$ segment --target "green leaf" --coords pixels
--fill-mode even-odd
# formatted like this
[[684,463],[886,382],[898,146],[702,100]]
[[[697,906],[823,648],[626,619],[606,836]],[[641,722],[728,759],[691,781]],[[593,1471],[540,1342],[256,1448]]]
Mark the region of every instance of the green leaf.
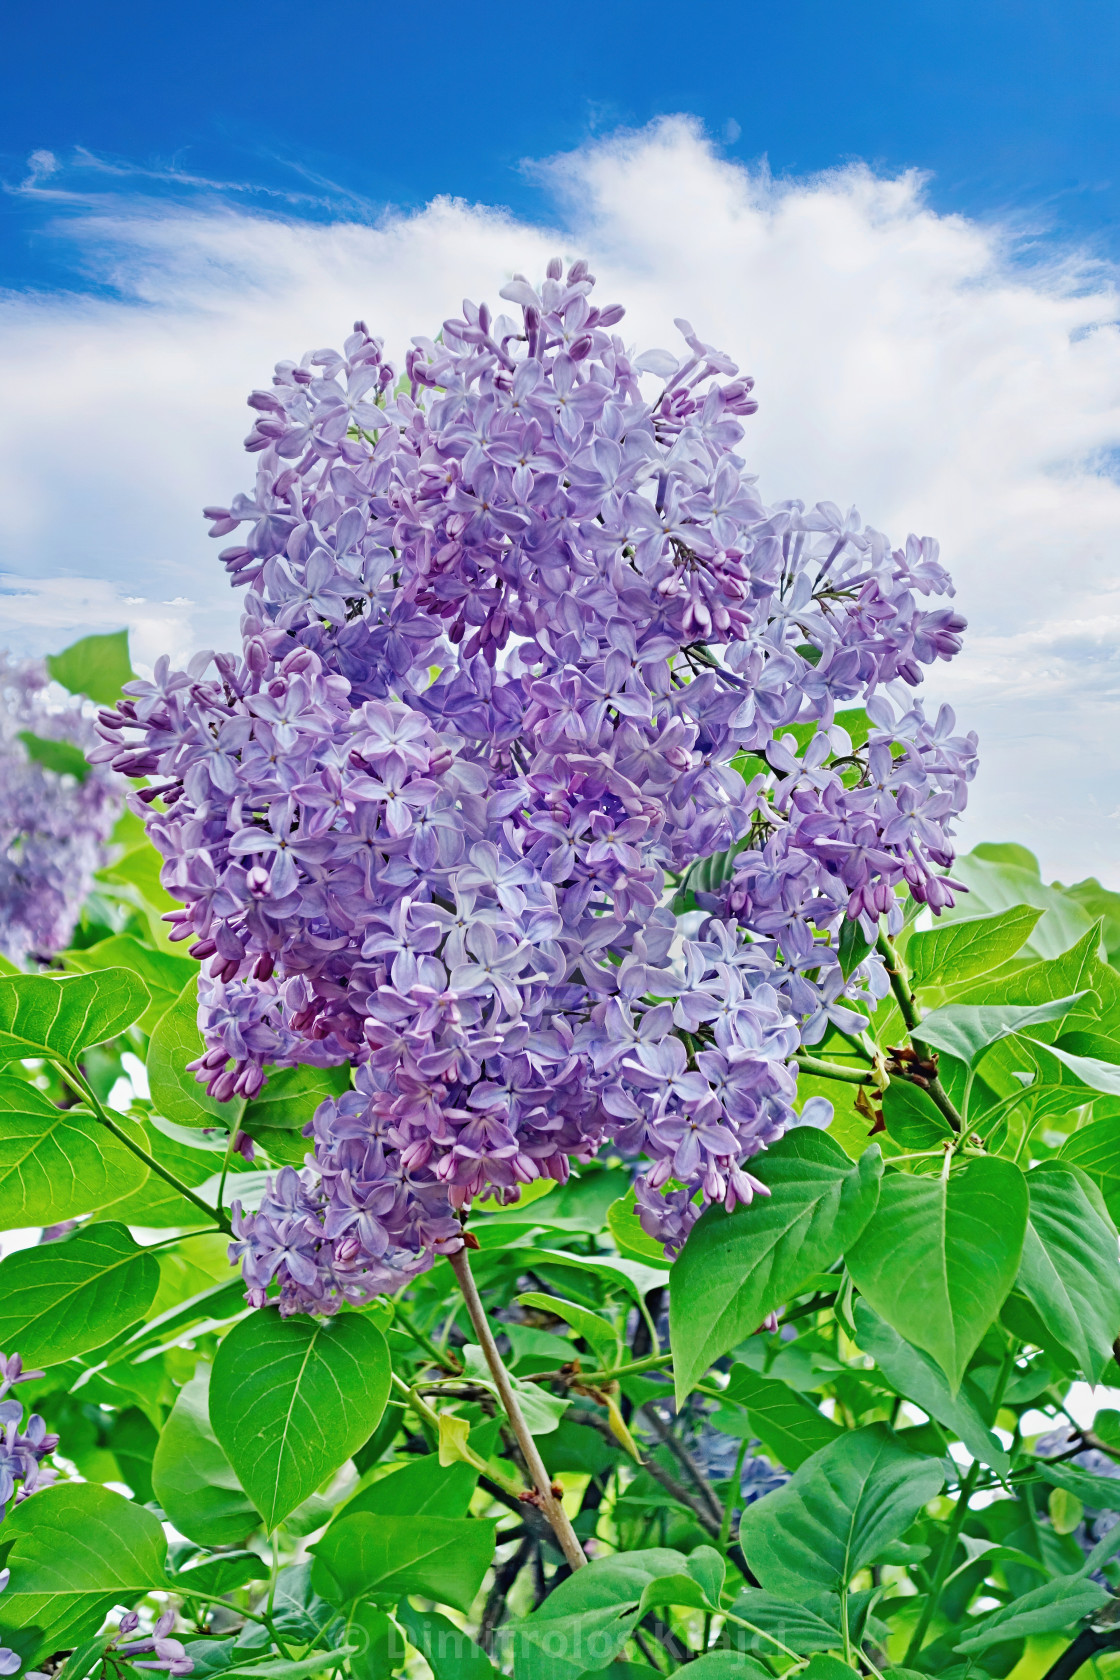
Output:
[[1060,1019],[1089,993],[1083,991],[1034,1006],[1006,1004],[984,1005],[949,1004],[924,1016],[918,1030],[922,1041],[957,1058],[968,1066],[974,1065],[991,1046],[1001,1039],[1033,1026]]
[[[813,1600],[792,1602],[759,1589],[748,1589],[737,1598],[731,1607],[733,1614],[752,1625],[759,1632],[735,1629],[735,1641],[743,1640],[746,1649],[772,1655],[777,1654],[776,1639],[799,1655],[837,1649],[841,1641],[835,1624],[811,1608]],[[839,1598],[832,1598],[831,1603],[839,1617]]]
[[1120,955],[1120,894],[1106,889],[1093,877],[1063,889],[1065,897],[1073,900],[1093,920],[1103,919],[1103,935],[1106,959],[1114,967],[1118,966]]
[[[788,1470],[795,1470],[809,1457],[839,1437],[843,1430],[803,1396],[781,1382],[760,1375],[741,1363],[732,1367],[726,1392],[727,1398],[744,1408],[748,1432],[757,1436],[768,1454]],[[715,1427],[729,1433],[741,1434],[734,1415],[720,1410],[712,1419]]]
[[493,1557],[496,1521],[425,1516],[384,1516],[365,1511],[337,1518],[314,1548],[313,1583],[319,1594],[342,1607],[368,1594],[394,1599],[412,1591],[468,1613]]
[[76,641],[58,654],[46,656],[46,665],[51,677],[72,694],[86,696],[103,706],[111,706],[120,698],[124,684],[135,679],[130,662],[127,629],[115,633],[91,635]]
[[946,922],[930,930],[912,934],[906,948],[906,961],[914,987],[955,983],[995,969],[1019,951],[1042,915],[1042,909],[1028,905],[1020,905],[1008,910]]
[[634,1192],[632,1188],[625,1195],[611,1203],[607,1213],[607,1224],[610,1234],[623,1257],[634,1259],[642,1263],[655,1266],[664,1265],[665,1259],[663,1247],[644,1232],[638,1219]]
[[985,846],[956,859],[952,875],[969,889],[957,908],[942,912],[942,919],[947,921],[974,917],[978,912],[1007,910],[1029,905],[1044,911],[1024,948],[1024,953],[1046,960],[1054,959],[1067,950],[1091,928],[1092,918],[1061,890],[1044,885],[1040,880],[1037,868],[1022,867],[1023,861],[982,855],[993,850]]
[[351,1659],[350,1672],[354,1680],[388,1680],[407,1654],[407,1647],[399,1626],[388,1613],[369,1600],[359,1600],[348,1622],[349,1636],[360,1642],[360,1651]]
[[702,1609],[710,1606],[712,1548],[699,1546],[688,1558],[673,1550],[658,1548],[619,1553],[592,1562],[554,1588],[541,1606],[513,1629],[514,1672],[518,1680],[573,1680],[584,1671],[606,1669],[624,1646],[632,1631],[649,1608],[666,1604]]
[[[1090,1123],[1073,1132],[1058,1150],[1058,1159],[1067,1162],[1085,1172],[1097,1186],[1114,1221],[1120,1211],[1120,1112],[1096,1117]],[[1099,1105],[1094,1104],[1094,1116]]]
[[672,1673],[683,1678],[686,1673],[690,1680],[772,1680],[772,1672],[750,1658],[736,1650],[713,1650],[700,1655]]
[[948,1378],[953,1394],[958,1390],[968,1362],[1013,1285],[1021,1257],[1028,1213],[1028,1193],[1024,1176],[1013,1163],[996,1157],[977,1157],[946,1178],[893,1172],[884,1176],[877,1211],[846,1257],[851,1277],[875,1311],[907,1341],[931,1354]]
[[155,1296],[160,1279],[157,1258],[138,1246],[126,1227],[113,1221],[84,1227],[69,1237],[8,1255],[0,1264],[0,1348],[19,1349],[26,1366],[57,1364],[102,1345],[142,1317]]
[[889,1136],[906,1151],[922,1151],[939,1147],[943,1141],[954,1136],[948,1121],[925,1091],[903,1078],[893,1078],[881,1097],[884,1121]]
[[740,1542],[750,1566],[763,1588],[786,1597],[804,1596],[805,1590],[845,1591],[855,1574],[907,1530],[923,1506],[940,1491],[945,1476],[940,1461],[911,1454],[883,1424],[849,1432],[805,1462],[784,1487],[748,1505],[740,1522]]
[[1111,1599],[1108,1591],[1077,1573],[1051,1580],[981,1618],[954,1648],[963,1654],[974,1655],[993,1645],[1028,1636],[1071,1628],[1081,1618],[1098,1610]]
[[[554,1395],[541,1385],[526,1382],[510,1372],[509,1380],[519,1402],[526,1425],[534,1436],[550,1433],[556,1429],[565,1412],[571,1404],[571,1400]],[[483,1352],[479,1344],[467,1343],[459,1351],[463,1361],[465,1374],[471,1382],[489,1389],[494,1395],[498,1393]]]
[[851,1666],[837,1657],[825,1654],[816,1654],[799,1676],[799,1680],[848,1680],[852,1672]]
[[857,1299],[854,1305],[854,1320],[859,1348],[873,1357],[886,1380],[899,1394],[912,1401],[959,1439],[973,1456],[994,1469],[1004,1478],[1010,1474],[1010,1460],[999,1441],[987,1427],[977,1407],[964,1389],[954,1395],[940,1368],[928,1355],[905,1340],[873,1311],[865,1300]]
[[1075,1079],[1088,1088],[1109,1095],[1120,1095],[1120,1066],[1102,1060],[1074,1055],[1054,1045],[1041,1045],[1038,1047],[1055,1058],[1074,1075]]
[[259,1525],[259,1516],[217,1440],[209,1420],[208,1397],[211,1374],[210,1366],[200,1361],[193,1377],[181,1390],[161,1434],[151,1467],[154,1495],[174,1527],[189,1538],[209,1547],[241,1544]]
[[769,1187],[770,1195],[728,1214],[720,1207],[709,1208],[693,1228],[670,1276],[671,1333],[678,1404],[713,1361],[753,1333],[767,1315],[790,1299],[807,1276],[827,1270],[860,1233],[875,1209],[883,1163],[877,1146],[870,1147],[855,1164],[830,1137],[811,1127],[794,1128],[751,1162],[752,1174]]
[[615,1327],[599,1315],[562,1297],[535,1292],[527,1292],[516,1296],[520,1304],[554,1314],[576,1330],[579,1335],[590,1344],[607,1369],[611,1368],[618,1357],[619,1337]]
[[197,975],[197,965],[192,959],[173,955],[165,950],[156,950],[128,934],[119,934],[103,940],[92,946],[65,953],[68,967],[84,972],[123,967],[140,976],[150,995],[150,1003],[136,1024],[144,1033],[150,1033],[164,1013],[173,1005],[185,985]]
[[490,1680],[496,1671],[489,1658],[469,1636],[439,1612],[416,1610],[405,1598],[397,1609],[397,1619],[411,1644],[423,1655],[437,1680]]
[[56,1224],[93,1211],[126,1192],[138,1189],[148,1175],[148,1168],[90,1113],[82,1108],[61,1109],[26,1081],[0,1075],[0,1229]]
[[10,1508],[2,1530],[11,1577],[3,1597],[3,1620],[5,1627],[37,1629],[41,1637],[32,1661],[73,1646],[96,1631],[114,1604],[129,1605],[151,1590],[167,1590],[165,1571],[166,1541],[161,1523],[150,1511],[97,1484],[89,1482],[61,1482]]
[[217,1122],[230,1126],[238,1120],[242,1104],[235,1102],[221,1103],[211,1097],[188,1069],[188,1064],[205,1054],[205,1046],[198,1025],[197,973],[187,981],[175,1001],[155,1025],[150,1038],[146,1063],[152,1102],[157,1112],[173,1122],[190,1127],[211,1127]]
[[1054,1487],[1059,1488],[1076,1497],[1083,1505],[1095,1510],[1120,1511],[1120,1479],[1092,1473],[1068,1463],[1049,1462],[1037,1458],[1034,1463],[1044,1480]]
[[[440,1463],[438,1454],[433,1451],[361,1488],[339,1512],[340,1518],[362,1511],[384,1516],[423,1515],[462,1518],[466,1516],[478,1478],[478,1470],[464,1461],[445,1466]],[[472,1432],[471,1445],[476,1445],[476,1432]]]
[[219,1597],[239,1589],[251,1582],[269,1579],[270,1570],[261,1557],[250,1551],[238,1551],[207,1559],[199,1563],[193,1563],[174,1577],[175,1590],[183,1594],[200,1593]]
[[245,1662],[229,1671],[241,1680],[309,1680],[310,1676],[325,1669],[335,1668],[359,1652],[358,1644],[346,1644],[328,1652],[321,1652],[309,1657],[296,1660],[277,1658],[263,1661]]
[[872,948],[873,942],[867,938],[859,920],[844,919],[841,929],[838,951],[841,970],[845,978],[849,977],[864,959]]
[[0,977],[0,1063],[27,1058],[45,1057],[73,1062],[83,1050],[117,1036],[141,1016],[148,1004],[149,994],[141,979],[127,970],[116,968],[85,975]]
[[1059,1161],[1046,1161],[1026,1175],[1031,1209],[1016,1286],[1037,1309],[1053,1336],[1074,1355],[1088,1382],[1099,1383],[1120,1329],[1120,1268],[1116,1231],[1095,1183],[1075,1166]]
[[19,731],[17,737],[24,746],[29,760],[54,773],[73,775],[79,783],[84,782],[90,772],[91,767],[80,749],[68,741],[43,738],[30,731]]
[[384,1410],[390,1386],[389,1356],[384,1337],[369,1319],[351,1312],[321,1323],[302,1316],[282,1319],[274,1308],[265,1308],[242,1320],[226,1337],[217,1352],[211,1385],[210,1416],[216,1436],[270,1532],[368,1439]]
[[552,1266],[567,1267],[599,1277],[612,1288],[624,1290],[635,1303],[644,1298],[652,1289],[663,1286],[669,1279],[668,1263],[662,1268],[656,1268],[646,1263],[602,1253],[592,1258],[564,1250],[533,1248],[522,1251],[527,1262],[541,1260]]
[[339,1096],[350,1087],[350,1068],[347,1064],[341,1067],[321,1068],[303,1065],[270,1071],[261,1093],[247,1105],[240,1122],[241,1128],[255,1137],[257,1128],[298,1130],[310,1121],[319,1105],[326,1099]]

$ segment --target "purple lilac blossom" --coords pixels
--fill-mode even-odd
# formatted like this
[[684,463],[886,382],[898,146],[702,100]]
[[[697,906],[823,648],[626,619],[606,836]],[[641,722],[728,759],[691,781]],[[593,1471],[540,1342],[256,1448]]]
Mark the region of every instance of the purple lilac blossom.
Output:
[[40,1378],[44,1372],[23,1370],[21,1357],[17,1354],[6,1357],[0,1352],[0,1522],[4,1517],[9,1501],[19,1503],[37,1489],[52,1484],[58,1472],[50,1466],[44,1468],[42,1461],[56,1449],[59,1443],[58,1434],[48,1433],[43,1418],[33,1412],[21,1430],[24,1408],[18,1400],[5,1398],[15,1384]]
[[19,734],[27,733],[89,751],[98,745],[94,724],[79,700],[60,701],[41,660],[16,661],[0,651],[0,953],[21,966],[28,958],[44,962],[68,945],[83,902],[92,887],[94,872],[105,862],[104,845],[121,811],[122,793],[120,779],[105,767],[96,767],[81,781],[32,760]]
[[[614,330],[624,311],[595,305],[587,265],[552,262],[539,289],[519,277],[501,290],[514,315],[467,302],[435,339],[414,338],[401,378],[361,322],[342,347],[278,365],[271,389],[252,393],[255,489],[207,512],[231,578],[247,588],[240,652],[157,669],[102,719],[105,760],[150,784],[140,795],[177,909],[172,933],[203,963],[199,1017],[207,1048],[195,1071],[219,1100],[256,1094],[270,1065],[351,1063],[354,1088],[315,1112],[306,1169],[283,1168],[256,1214],[237,1212],[235,1248],[254,1303],[278,1282],[282,1311],[324,1311],[400,1285],[462,1242],[461,1214],[482,1198],[507,1204],[540,1175],[560,1181],[606,1144],[646,1161],[635,1186],[642,1225],[675,1253],[704,1205],[747,1203],[760,1187],[746,1164],[795,1120],[793,1054],[834,1025],[858,1032],[887,983],[874,955],[845,979],[836,948],[844,919],[899,925],[901,889],[936,909],[952,901],[950,829],[975,769],[975,737],[959,737],[946,707],[931,724],[913,694],[925,666],[956,653],[965,621],[936,599],[953,591],[929,538],[898,548],[831,504],[763,503],[737,451],[753,383],[682,321],[683,352],[632,352]],[[732,881],[686,917],[670,909],[682,875],[694,860],[740,846]],[[836,711],[865,705],[873,722],[869,745],[856,751]]]
[[[169,1637],[176,1620],[176,1612],[172,1610],[164,1611],[154,1625],[151,1634],[133,1640],[127,1637],[136,1632],[140,1623],[139,1613],[134,1610],[125,1613],[109,1646],[127,1659],[130,1666],[139,1669],[162,1670],[172,1677],[190,1675],[194,1669],[194,1663],[181,1642]],[[145,1660],[137,1660],[140,1655],[150,1653]]]

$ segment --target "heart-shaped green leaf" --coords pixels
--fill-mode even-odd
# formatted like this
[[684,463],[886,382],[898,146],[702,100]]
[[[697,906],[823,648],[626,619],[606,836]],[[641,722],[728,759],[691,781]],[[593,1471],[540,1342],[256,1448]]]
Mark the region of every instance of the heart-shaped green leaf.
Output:
[[389,1354],[384,1337],[369,1319],[349,1312],[322,1323],[305,1317],[282,1318],[271,1307],[249,1315],[231,1330],[218,1349],[211,1381],[209,1408],[211,1425],[240,1480],[271,1531],[368,1440],[384,1409],[390,1386]]
[[859,1239],[848,1251],[847,1264],[854,1283],[878,1314],[909,1342],[931,1354],[948,1378],[955,1395],[970,1358],[1007,1297],[1018,1271],[1027,1223],[1028,1193],[1024,1176],[1013,1163],[996,1157],[977,1157],[946,1177],[892,1172],[884,1176],[877,1210]]

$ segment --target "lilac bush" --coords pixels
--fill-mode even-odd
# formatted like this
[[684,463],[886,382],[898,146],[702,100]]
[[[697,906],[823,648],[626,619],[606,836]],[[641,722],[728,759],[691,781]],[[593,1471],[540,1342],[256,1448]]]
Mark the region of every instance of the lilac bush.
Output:
[[[539,290],[519,276],[501,290],[512,316],[467,303],[436,340],[414,338],[401,377],[361,322],[342,347],[278,365],[271,389],[252,393],[255,489],[208,513],[230,577],[246,590],[241,649],[174,671],[165,660],[102,720],[104,761],[140,778],[167,889],[182,901],[173,932],[203,964],[199,1013],[207,1048],[196,1073],[218,1099],[255,1095],[269,1065],[352,1063],[354,1088],[314,1114],[307,1169],[283,1168],[257,1214],[238,1214],[236,1248],[253,1301],[278,1279],[283,1311],[320,1310],[396,1287],[462,1242],[461,1213],[481,1197],[508,1203],[540,1175],[559,1180],[606,1144],[646,1161],[635,1186],[642,1225],[675,1253],[704,1204],[748,1202],[757,1188],[746,1163],[794,1122],[795,1052],[834,1026],[857,1033],[887,984],[873,952],[845,977],[837,949],[844,925],[900,924],[900,886],[935,911],[951,902],[952,825],[976,766],[975,737],[958,735],[948,707],[929,720],[914,693],[927,666],[956,654],[964,625],[933,541],[911,537],[902,549],[830,503],[763,502],[738,450],[753,384],[681,320],[682,351],[634,353],[616,332],[622,308],[595,306],[587,265],[552,262]],[[737,849],[733,873],[679,918],[671,902],[694,860]],[[858,748],[837,713],[863,707],[871,732]]]
[[96,871],[104,861],[104,845],[121,811],[121,783],[110,770],[94,767],[80,778],[33,759],[21,734],[87,752],[98,744],[94,725],[78,701],[55,702],[45,665],[39,660],[17,661],[0,651],[0,953],[19,965],[29,958],[45,961],[67,946]]

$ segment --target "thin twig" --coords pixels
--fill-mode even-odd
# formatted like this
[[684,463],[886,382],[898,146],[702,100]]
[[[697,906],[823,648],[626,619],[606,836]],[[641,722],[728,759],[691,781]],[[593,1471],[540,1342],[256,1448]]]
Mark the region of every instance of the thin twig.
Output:
[[717,1532],[722,1525],[724,1510],[702,1469],[692,1454],[676,1436],[651,1403],[647,1402],[640,1410],[653,1426],[661,1441],[668,1447],[690,1478],[708,1509],[710,1519],[717,1525]]
[[478,1642],[484,1651],[490,1652],[494,1636],[504,1617],[507,1597],[536,1543],[532,1534],[526,1534],[510,1557],[496,1566],[492,1585],[486,1599],[480,1622]]

